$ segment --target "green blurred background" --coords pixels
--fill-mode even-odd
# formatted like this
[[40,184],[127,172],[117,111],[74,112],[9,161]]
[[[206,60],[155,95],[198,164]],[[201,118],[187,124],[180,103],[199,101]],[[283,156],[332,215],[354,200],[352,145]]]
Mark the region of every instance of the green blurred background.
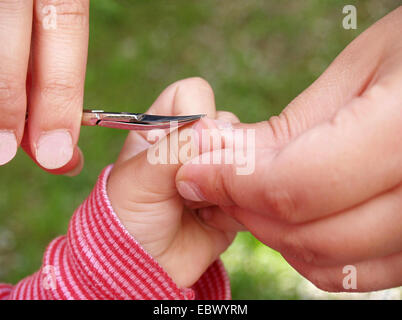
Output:
[[[186,0],[166,1],[92,0],[91,5],[90,40],[85,96],[85,105],[117,111],[143,112],[165,87],[176,80],[199,75],[209,81],[215,91],[217,107],[235,112],[243,122],[256,122],[278,113],[297,95],[316,79],[349,42],[370,25],[402,3],[397,0],[337,1],[333,0],[274,0],[260,1],[256,0],[194,1]],[[15,282],[34,271],[40,266],[42,254],[48,242],[54,237],[66,232],[67,224],[74,210],[88,195],[101,169],[115,160],[126,135],[124,131],[102,128],[82,128],[80,144],[86,159],[86,165],[82,173],[74,179],[62,176],[52,176],[40,171],[21,150],[16,159],[0,169],[0,282]],[[254,299],[344,298],[367,297],[371,295],[328,295],[318,290],[299,276],[277,253],[261,244],[247,233],[241,233],[223,257],[231,277],[233,298]],[[356,4],[358,16],[358,30],[342,29],[342,7],[348,4]],[[391,296],[398,297],[398,292],[392,291]]]

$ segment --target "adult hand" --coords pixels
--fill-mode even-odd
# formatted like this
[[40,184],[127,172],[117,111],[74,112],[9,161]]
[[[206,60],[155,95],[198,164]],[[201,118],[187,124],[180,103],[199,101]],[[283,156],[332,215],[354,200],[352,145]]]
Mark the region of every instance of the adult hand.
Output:
[[85,73],[87,55],[88,37],[89,0],[48,1],[42,0],[2,0],[0,6],[0,86],[0,166],[14,159],[19,144],[43,169],[59,174],[74,174],[79,172],[83,164],[83,157],[77,146],[81,122]]
[[[343,51],[318,80],[293,101],[278,117],[272,117],[269,121],[250,125],[240,124],[233,128],[254,129],[256,137],[255,170],[251,175],[237,175],[236,165],[201,165],[190,162],[180,169],[176,178],[179,191],[184,198],[194,201],[204,201],[219,205],[225,212],[241,223],[265,244],[279,251],[294,268],[320,288],[330,291],[345,291],[343,284],[345,265],[355,265],[357,273],[357,291],[369,291],[402,285],[402,50],[402,6],[362,34]],[[211,226],[221,227],[221,212],[206,215]]]

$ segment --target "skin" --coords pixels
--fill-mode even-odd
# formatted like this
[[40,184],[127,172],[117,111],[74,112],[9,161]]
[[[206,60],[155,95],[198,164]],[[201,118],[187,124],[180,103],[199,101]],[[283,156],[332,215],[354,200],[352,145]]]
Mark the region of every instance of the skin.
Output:
[[[131,134],[110,178],[108,190],[115,210],[126,227],[160,263],[180,286],[190,286],[230,243],[235,230],[244,226],[266,244],[280,251],[295,268],[319,287],[331,291],[342,291],[343,266],[350,263],[357,267],[359,292],[402,285],[402,230],[401,147],[400,130],[402,123],[401,108],[402,62],[402,9],[399,8],[371,28],[352,43],[317,81],[291,103],[280,116],[258,124],[251,125],[237,124],[235,128],[254,128],[257,136],[256,172],[249,176],[236,176],[231,166],[204,166],[188,164],[179,170],[179,166],[161,166],[160,171],[149,165],[140,146],[141,134]],[[56,174],[77,174],[83,166],[83,157],[77,146],[81,117],[88,39],[89,0],[48,1],[42,0],[2,0],[0,4],[0,37],[7,46],[0,46],[0,147],[9,151],[13,145],[10,137],[15,137],[15,147],[21,146],[43,169]],[[209,87],[205,82],[192,79],[193,85],[177,85],[160,96],[151,112],[169,114],[202,112],[211,107],[211,100],[204,100]],[[41,136],[62,131],[71,136],[71,153],[53,143],[52,153],[38,153]],[[172,182],[178,170],[177,185],[183,197],[192,200],[179,182],[191,182],[201,199],[198,204],[182,200]],[[48,30],[42,25],[45,17],[44,7],[49,4],[55,5],[57,13],[57,28]],[[14,157],[16,150],[1,159],[2,165]],[[200,209],[204,222],[189,207]],[[234,116],[221,113],[222,118],[236,121]],[[174,101],[183,97],[187,97],[187,104]],[[221,117],[210,109],[207,113],[212,117]],[[164,188],[151,189],[157,182]],[[147,179],[134,180],[139,175]],[[164,230],[155,235],[154,229]],[[54,154],[62,157],[55,160]]]
[[[150,255],[154,257],[179,287],[189,287],[196,282],[206,270],[232,242],[239,225],[234,222],[232,230],[218,230],[203,223],[195,209],[190,209],[178,192],[175,183],[175,177],[181,164],[151,164],[147,157],[148,148],[158,148],[158,142],[154,145],[147,141],[147,132],[131,131],[108,179],[107,190],[113,209],[130,234],[139,242]],[[237,118],[232,114],[227,112],[216,112],[213,92],[207,81],[197,78],[191,78],[176,82],[170,86],[161,94],[148,111],[149,114],[172,115],[207,114],[211,119],[221,119],[238,122]],[[175,154],[175,158],[179,154],[181,146]],[[171,136],[166,136],[169,145]],[[215,210],[219,211],[219,207],[211,207]]]
[[[200,165],[189,162],[179,169],[176,179],[179,191],[185,199],[204,205],[212,204],[222,209],[215,214],[208,214],[204,220],[210,225],[224,230],[230,217],[243,225],[265,244],[279,251],[294,268],[320,288],[329,291],[343,291],[344,265],[354,265],[357,271],[357,288],[352,291],[368,291],[400,286],[402,282],[402,143],[401,135],[402,117],[402,7],[399,7],[354,40],[335,60],[320,78],[288,105],[280,115],[263,122],[254,124],[236,124],[235,128],[254,129],[256,134],[256,168],[253,174],[246,176],[237,175],[233,165]],[[192,188],[192,193],[185,183]]]
[[[34,161],[45,170],[57,174],[78,174],[83,164],[83,157],[77,146],[81,121],[85,72],[87,57],[88,40],[89,0],[72,0],[60,1],[38,0],[1,0],[0,5],[0,41],[7,44],[0,47],[0,125],[0,163],[4,164],[12,160],[20,145]],[[60,132],[64,132],[66,142],[64,147],[54,139],[39,140],[43,137],[56,132],[60,137]],[[55,9],[57,22],[56,28],[47,27],[46,22],[49,17],[49,4]],[[38,151],[46,140],[49,145]],[[27,112],[29,121],[25,122]]]

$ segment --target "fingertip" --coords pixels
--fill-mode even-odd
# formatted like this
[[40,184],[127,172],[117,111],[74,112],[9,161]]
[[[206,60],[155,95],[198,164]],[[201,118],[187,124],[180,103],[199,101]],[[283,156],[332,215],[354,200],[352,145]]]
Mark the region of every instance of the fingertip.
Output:
[[163,91],[150,108],[147,113],[154,114],[186,115],[193,114],[207,114],[208,117],[215,118],[216,111],[214,93],[212,88],[207,81],[199,77],[193,77],[180,80],[170,85]]
[[79,155],[79,161],[75,168],[74,168],[70,171],[64,174],[66,176],[70,177],[74,177],[80,174],[84,166],[84,156],[80,148],[78,146],[77,148]]
[[233,113],[228,111],[217,111],[216,114],[216,120],[219,120],[229,122],[233,124],[241,123],[238,117]]
[[74,159],[73,160],[74,153],[74,149],[72,137],[68,130],[52,130],[54,131],[49,131],[42,134],[34,145],[35,155],[36,161],[44,168],[50,170],[62,169],[66,166],[72,166],[71,163]]
[[73,155],[70,161],[64,166],[60,168],[52,170],[47,169],[41,166],[44,170],[52,174],[59,175],[65,175],[71,177],[78,175],[81,172],[84,165],[84,157],[82,152],[79,147],[75,147],[73,153]]
[[0,166],[4,165],[11,161],[15,156],[17,152],[18,147],[18,143],[15,135],[13,132],[5,130],[0,130]]

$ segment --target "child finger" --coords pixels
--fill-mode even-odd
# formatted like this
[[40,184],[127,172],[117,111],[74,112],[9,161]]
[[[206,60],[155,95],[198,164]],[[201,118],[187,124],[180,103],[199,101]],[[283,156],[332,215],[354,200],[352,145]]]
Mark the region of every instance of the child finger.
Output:
[[[199,114],[204,114],[211,118],[215,118],[216,112],[214,94],[212,89],[208,82],[200,78],[188,78],[176,82],[167,87],[159,96],[151,106],[146,113],[148,114],[173,116]],[[118,163],[127,160],[147,148],[156,141],[149,141],[149,132],[145,131],[131,131],[128,136],[127,140],[118,158]],[[165,130],[164,135],[168,134],[169,130]]]

